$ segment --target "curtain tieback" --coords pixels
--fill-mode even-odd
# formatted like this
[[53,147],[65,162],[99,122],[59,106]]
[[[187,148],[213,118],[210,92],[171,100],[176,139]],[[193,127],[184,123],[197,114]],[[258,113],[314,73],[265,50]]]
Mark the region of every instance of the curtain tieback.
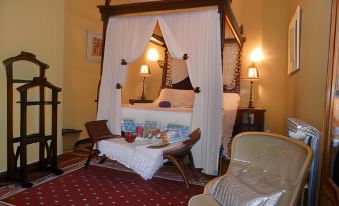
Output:
[[187,60],[189,57],[189,55],[187,53],[183,55],[183,60]]
[[200,91],[200,87],[195,87],[194,90],[195,93],[200,93],[201,89]]
[[127,63],[125,59],[121,59],[121,65],[127,65]]
[[116,84],[116,89],[122,89],[123,88],[121,84],[119,83]]

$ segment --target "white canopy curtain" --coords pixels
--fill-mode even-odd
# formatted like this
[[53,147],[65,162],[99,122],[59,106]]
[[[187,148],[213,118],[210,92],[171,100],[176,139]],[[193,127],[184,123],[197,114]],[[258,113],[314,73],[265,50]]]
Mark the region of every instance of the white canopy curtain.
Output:
[[[218,170],[218,160],[219,148],[221,143],[222,101],[221,49],[220,38],[220,17],[217,8],[210,8],[205,10],[155,15],[147,15],[128,17],[111,18],[107,28],[102,80],[100,88],[99,105],[97,119],[108,119],[110,128],[113,133],[120,134],[120,127],[121,95],[120,90],[114,88],[117,83],[123,84],[125,80],[126,68],[120,65],[121,59],[126,58],[127,62],[133,61],[140,55],[152,33],[157,20],[158,21],[170,53],[175,58],[183,58],[184,54],[188,54],[189,58],[186,61],[191,82],[194,87],[200,87],[201,92],[197,94],[195,99],[192,123],[192,130],[196,128],[200,127],[202,132],[201,140],[193,147],[193,156],[196,167],[203,168],[204,173],[212,175],[216,175]],[[132,40],[126,38],[139,41],[140,46],[134,45],[135,49],[131,49],[136,42],[127,42]]]
[[202,132],[202,139],[192,148],[195,166],[199,168],[203,168],[203,172],[207,174],[216,175],[218,171],[218,157],[222,133],[221,134],[222,127],[221,123],[222,119],[222,88],[220,32],[220,16],[216,8],[206,10],[162,15],[159,19],[159,24],[167,46],[172,57],[179,59],[183,57],[184,54],[188,54],[189,58],[186,60],[189,76],[193,87],[200,87],[201,92],[196,94],[193,113],[192,125],[192,129],[200,127]]
[[154,16],[144,16],[141,18],[137,16],[124,16],[122,17],[116,17],[110,18],[107,27],[104,57],[102,78],[99,93],[99,97],[97,117],[99,120],[104,119],[108,120],[109,127],[114,134],[121,134],[121,89],[116,89],[116,83],[123,85],[125,81],[127,72],[127,65],[122,65],[121,62],[123,58],[127,63],[131,63],[141,56],[142,52],[145,50],[156,24],[157,20]]

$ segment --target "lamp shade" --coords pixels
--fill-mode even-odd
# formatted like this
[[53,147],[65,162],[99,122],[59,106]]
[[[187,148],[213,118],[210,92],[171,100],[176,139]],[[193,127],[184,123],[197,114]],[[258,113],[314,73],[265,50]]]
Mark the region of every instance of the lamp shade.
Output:
[[150,76],[150,70],[148,66],[149,65],[141,65],[138,75],[141,76],[146,77]]
[[255,66],[252,66],[248,68],[247,80],[248,79],[252,80],[259,79],[259,75],[258,70]]

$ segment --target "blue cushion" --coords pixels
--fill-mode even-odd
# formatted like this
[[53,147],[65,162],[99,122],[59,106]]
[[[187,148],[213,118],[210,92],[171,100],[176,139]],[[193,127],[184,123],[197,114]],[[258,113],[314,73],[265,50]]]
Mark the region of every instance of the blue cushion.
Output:
[[133,120],[122,120],[121,125],[121,130],[124,132],[135,132],[136,128],[136,126]]

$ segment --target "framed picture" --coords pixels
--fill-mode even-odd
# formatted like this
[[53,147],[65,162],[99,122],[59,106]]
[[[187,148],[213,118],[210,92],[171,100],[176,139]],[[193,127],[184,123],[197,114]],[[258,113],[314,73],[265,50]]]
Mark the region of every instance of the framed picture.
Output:
[[300,6],[297,6],[297,8],[291,20],[289,25],[288,46],[288,74],[292,74],[300,69],[300,29],[301,21],[300,23],[301,17],[300,19],[301,15]]
[[88,31],[87,32],[87,56],[87,61],[100,63],[101,61],[102,51],[103,45],[102,38],[102,34],[94,32]]

